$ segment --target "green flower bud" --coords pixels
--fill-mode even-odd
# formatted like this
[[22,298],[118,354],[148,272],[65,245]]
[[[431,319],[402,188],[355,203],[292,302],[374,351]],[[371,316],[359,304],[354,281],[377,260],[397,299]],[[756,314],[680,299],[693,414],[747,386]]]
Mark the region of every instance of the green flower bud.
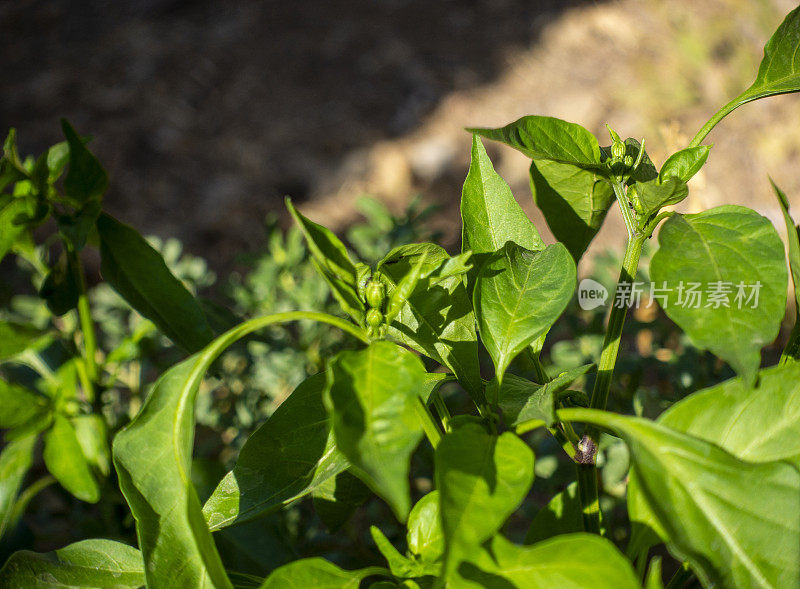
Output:
[[373,308],[367,313],[366,320],[367,323],[371,328],[376,329],[382,325],[384,318],[382,313],[378,310]]
[[624,164],[627,168],[631,168],[632,167],[634,163],[634,158],[630,155],[628,155],[624,157]]
[[366,300],[370,307],[376,309],[380,309],[385,299],[385,289],[382,283],[376,281],[372,281],[367,284],[366,291]]
[[612,143],[611,150],[612,158],[618,161],[622,160],[625,156],[626,148],[624,144],[620,142],[616,142]]

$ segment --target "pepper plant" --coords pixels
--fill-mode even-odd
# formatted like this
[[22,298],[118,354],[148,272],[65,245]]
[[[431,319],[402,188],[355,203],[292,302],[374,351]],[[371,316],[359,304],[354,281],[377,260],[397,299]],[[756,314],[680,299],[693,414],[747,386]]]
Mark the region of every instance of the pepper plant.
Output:
[[[462,192],[462,248],[455,256],[431,242],[396,247],[372,267],[353,259],[337,236],[286,204],[305,238],[319,272],[346,316],[296,310],[251,319],[214,338],[202,309],[188,292],[152,288],[153,279],[172,285],[157,256],[124,244],[138,243],[127,227],[105,215],[78,212],[62,228],[68,264],[87,231],[99,233],[105,278],[137,309],[193,355],[161,375],[136,418],[113,439],[113,462],[121,490],[136,521],[138,548],[107,540],[86,540],[48,554],[19,551],[2,568],[0,579],[6,586],[156,587],[506,587],[662,588],[661,544],[682,564],[667,585],[680,588],[697,580],[705,587],[798,587],[800,578],[800,329],[796,325],[778,365],[761,369],[760,349],[775,340],[785,311],[788,277],[782,240],[768,219],[743,206],[722,206],[692,215],[663,210],[687,198],[689,181],[710,157],[705,137],[729,112],[751,100],[800,90],[800,8],[790,13],[767,44],[754,84],[710,118],[689,144],[657,168],[639,141],[611,132],[607,148],[582,126],[550,117],[530,115],[499,129],[473,129],[471,164]],[[235,464],[203,505],[190,481],[195,399],[202,377],[226,347],[261,328],[294,321],[315,321],[341,330],[364,345],[329,358],[326,370],[302,382],[245,444]],[[709,350],[739,373],[737,377],[687,396],[653,421],[606,410],[633,281],[644,242],[661,226],[650,272],[662,309],[698,347]],[[389,540],[376,521],[370,532],[384,562],[364,562],[362,568],[343,568],[321,557],[299,558],[261,579],[229,570],[215,546],[214,533],[313,497],[314,504],[346,512],[355,477],[383,501],[408,532],[401,546]],[[550,375],[539,358],[549,331],[576,292],[576,265],[616,201],[629,236],[613,302],[598,364]],[[528,431],[549,430],[575,465],[575,483],[556,496],[531,520],[526,544],[513,543],[504,529],[534,485],[534,453],[526,442]],[[626,498],[632,533],[623,553],[606,534],[598,496],[597,447],[602,433],[623,439],[632,457]],[[558,242],[546,246],[488,157],[481,139],[497,140],[531,157],[531,189]],[[83,145],[77,138],[69,143],[70,170],[63,185],[68,196],[96,194],[102,179],[78,158]],[[411,457],[422,443],[433,448],[432,488],[424,492],[409,482]],[[776,188],[787,225],[791,279],[800,286],[800,241],[784,195]],[[454,415],[441,386],[455,381],[475,409]],[[47,178],[46,168],[21,169],[7,150],[3,173]],[[690,284],[713,285],[714,296],[697,305],[686,305]],[[536,366],[532,381],[507,370],[522,353]],[[481,344],[490,356],[495,370],[489,380],[478,363]],[[570,388],[595,369],[591,395]],[[88,348],[88,318],[83,318],[84,342]],[[737,290],[758,286],[744,299]],[[51,280],[62,285],[68,271]]]

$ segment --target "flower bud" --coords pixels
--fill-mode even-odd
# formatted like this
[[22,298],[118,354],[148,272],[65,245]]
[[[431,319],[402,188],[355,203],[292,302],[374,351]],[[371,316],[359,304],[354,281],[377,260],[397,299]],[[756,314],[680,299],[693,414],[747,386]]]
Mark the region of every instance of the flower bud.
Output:
[[617,161],[621,161],[625,156],[626,148],[623,142],[614,141],[616,142],[612,143],[611,150],[612,158]]
[[367,313],[366,318],[367,323],[371,328],[376,329],[382,325],[384,318],[382,313],[378,310],[373,308]]
[[370,307],[374,309],[380,309],[385,299],[385,289],[382,283],[376,281],[372,281],[367,284],[366,291],[366,300]]

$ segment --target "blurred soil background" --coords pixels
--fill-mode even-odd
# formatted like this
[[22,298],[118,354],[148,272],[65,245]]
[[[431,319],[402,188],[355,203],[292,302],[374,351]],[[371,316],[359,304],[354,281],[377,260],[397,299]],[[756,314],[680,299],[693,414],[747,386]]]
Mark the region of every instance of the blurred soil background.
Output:
[[[92,148],[111,173],[106,208],[147,234],[177,237],[221,273],[231,269],[240,253],[263,247],[265,215],[284,212],[282,197],[290,194],[310,217],[339,230],[357,218],[355,203],[360,194],[374,195],[399,212],[416,193],[442,207],[433,224],[443,232],[446,246],[456,245],[460,226],[458,203],[470,153],[466,126],[499,126],[526,114],[552,115],[583,124],[607,144],[606,121],[624,136],[645,137],[650,155],[659,165],[668,153],[683,146],[714,111],[752,82],[767,38],[795,3],[788,0],[621,0],[606,2],[539,0],[377,0],[278,2],[147,0],[118,3],[110,0],[22,0],[0,3],[0,128],[17,127],[21,153],[37,153],[60,139],[59,117],[67,117],[81,133],[93,136]],[[725,203],[748,204],[771,218],[783,230],[766,175],[771,175],[799,209],[800,98],[791,95],[747,104],[722,123],[707,140],[716,144],[705,172],[693,180],[691,195],[681,209],[696,210]],[[509,149],[487,146],[496,166],[543,233],[548,233],[529,196],[526,158]],[[620,244],[624,229],[618,214],[611,214],[592,251]]]

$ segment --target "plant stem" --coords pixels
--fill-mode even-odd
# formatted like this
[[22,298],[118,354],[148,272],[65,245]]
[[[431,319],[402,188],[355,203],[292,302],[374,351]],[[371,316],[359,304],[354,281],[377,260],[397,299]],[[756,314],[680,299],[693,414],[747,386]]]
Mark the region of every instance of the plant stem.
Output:
[[442,433],[429,409],[420,397],[415,397],[415,410],[425,433],[427,437],[435,450],[442,438]]
[[713,115],[698,132],[688,145],[689,148],[696,147],[701,144],[701,143],[712,129],[724,118],[724,117],[749,100],[743,100],[741,94],[724,106]]
[[637,226],[633,211],[631,210],[629,202],[622,183],[614,179],[613,178],[610,182],[620,208],[626,227],[628,234],[630,240],[637,236]]
[[[603,410],[606,408],[615,365],[617,360],[622,332],[627,312],[627,304],[617,305],[617,294],[622,284],[632,284],[637,270],[645,235],[631,237],[627,243],[619,278],[612,301],[610,314],[595,382],[590,403],[591,408]],[[583,443],[587,447],[588,455],[582,456],[581,464],[577,464],[579,497],[581,501],[585,529],[590,532],[599,533],[600,527],[600,516],[595,457],[599,431],[592,425],[586,427]]]
[[446,432],[450,431],[449,422],[451,418],[451,415],[438,389],[432,393],[431,398],[432,402],[438,413],[444,430]]
[[89,383],[83,383],[90,388],[84,392],[90,401],[94,400],[94,392],[93,385],[97,382],[98,374],[96,355],[97,350],[95,329],[89,304],[85,278],[81,262],[77,253],[71,246],[67,245],[67,253],[72,271],[79,288],[79,296],[77,306],[84,348],[84,358]]

